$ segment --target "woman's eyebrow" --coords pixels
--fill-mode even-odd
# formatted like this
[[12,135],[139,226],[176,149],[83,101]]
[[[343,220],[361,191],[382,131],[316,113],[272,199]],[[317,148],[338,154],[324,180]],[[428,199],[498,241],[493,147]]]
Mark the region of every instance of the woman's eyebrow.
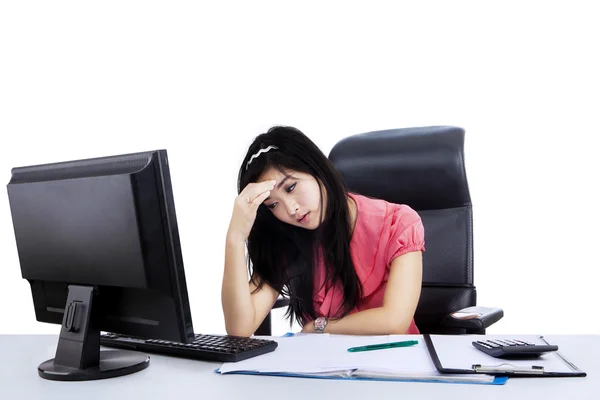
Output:
[[291,176],[290,175],[286,175],[284,179],[277,185],[277,187],[279,190],[290,177],[291,179]]
[[282,181],[277,184],[277,189],[281,189],[281,188],[285,182],[287,182],[288,178],[289,179],[295,178],[291,175],[286,174]]
[[[277,189],[279,189],[284,185],[287,180],[293,178],[291,175],[286,175],[282,181],[278,184],[276,185]],[[266,198],[265,201],[270,200],[270,196]]]

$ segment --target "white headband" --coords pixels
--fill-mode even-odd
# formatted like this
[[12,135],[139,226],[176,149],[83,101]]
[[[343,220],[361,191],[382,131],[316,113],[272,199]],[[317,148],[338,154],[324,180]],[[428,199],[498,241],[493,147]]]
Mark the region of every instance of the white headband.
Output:
[[273,145],[271,145],[266,148],[262,149],[261,148],[258,152],[251,156],[251,157],[247,163],[246,167],[246,171],[247,170],[252,161],[260,155],[260,154],[265,153],[272,149],[277,149],[279,148]]

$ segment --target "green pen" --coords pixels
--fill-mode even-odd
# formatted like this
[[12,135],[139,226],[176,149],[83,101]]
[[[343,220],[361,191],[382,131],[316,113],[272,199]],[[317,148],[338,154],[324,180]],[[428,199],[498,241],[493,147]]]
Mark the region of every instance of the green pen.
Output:
[[369,345],[356,347],[353,347],[346,349],[350,352],[358,352],[376,350],[393,348],[402,347],[407,347],[412,346],[418,344],[418,341],[414,340],[409,340],[407,341],[394,342],[386,343]]

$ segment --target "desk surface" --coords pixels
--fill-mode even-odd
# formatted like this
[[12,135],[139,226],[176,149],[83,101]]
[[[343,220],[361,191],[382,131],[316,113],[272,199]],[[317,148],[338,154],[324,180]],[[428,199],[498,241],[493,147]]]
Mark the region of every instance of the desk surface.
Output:
[[131,375],[104,380],[80,382],[59,382],[42,379],[37,375],[37,368],[40,363],[54,357],[58,337],[53,335],[0,335],[0,397],[7,399],[105,399],[109,398],[144,399],[190,398],[195,399],[275,399],[280,400],[335,399],[356,398],[363,395],[377,399],[420,398],[434,398],[455,399],[476,398],[489,400],[498,399],[565,399],[573,396],[578,399],[597,399],[600,392],[600,335],[545,336],[551,343],[559,345],[564,355],[589,375],[584,378],[511,378],[505,385],[499,386],[414,382],[394,382],[350,381],[261,376],[221,375],[213,372],[220,364],[150,354],[151,362],[147,369]]

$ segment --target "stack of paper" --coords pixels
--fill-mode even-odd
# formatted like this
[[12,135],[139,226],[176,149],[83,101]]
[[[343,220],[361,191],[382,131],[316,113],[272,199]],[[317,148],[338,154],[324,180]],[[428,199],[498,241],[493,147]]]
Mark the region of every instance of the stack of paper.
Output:
[[[225,363],[216,371],[222,374],[236,373],[295,376],[323,378],[363,379],[456,382],[470,383],[503,384],[505,380],[495,380],[494,376],[483,374],[456,374],[448,375],[439,373],[432,361],[422,337],[417,335],[357,336],[318,334],[310,334],[290,337],[272,338],[278,342],[278,348],[273,352],[234,363]],[[418,344],[413,346],[361,352],[348,352],[348,348],[365,345],[418,339]]]

